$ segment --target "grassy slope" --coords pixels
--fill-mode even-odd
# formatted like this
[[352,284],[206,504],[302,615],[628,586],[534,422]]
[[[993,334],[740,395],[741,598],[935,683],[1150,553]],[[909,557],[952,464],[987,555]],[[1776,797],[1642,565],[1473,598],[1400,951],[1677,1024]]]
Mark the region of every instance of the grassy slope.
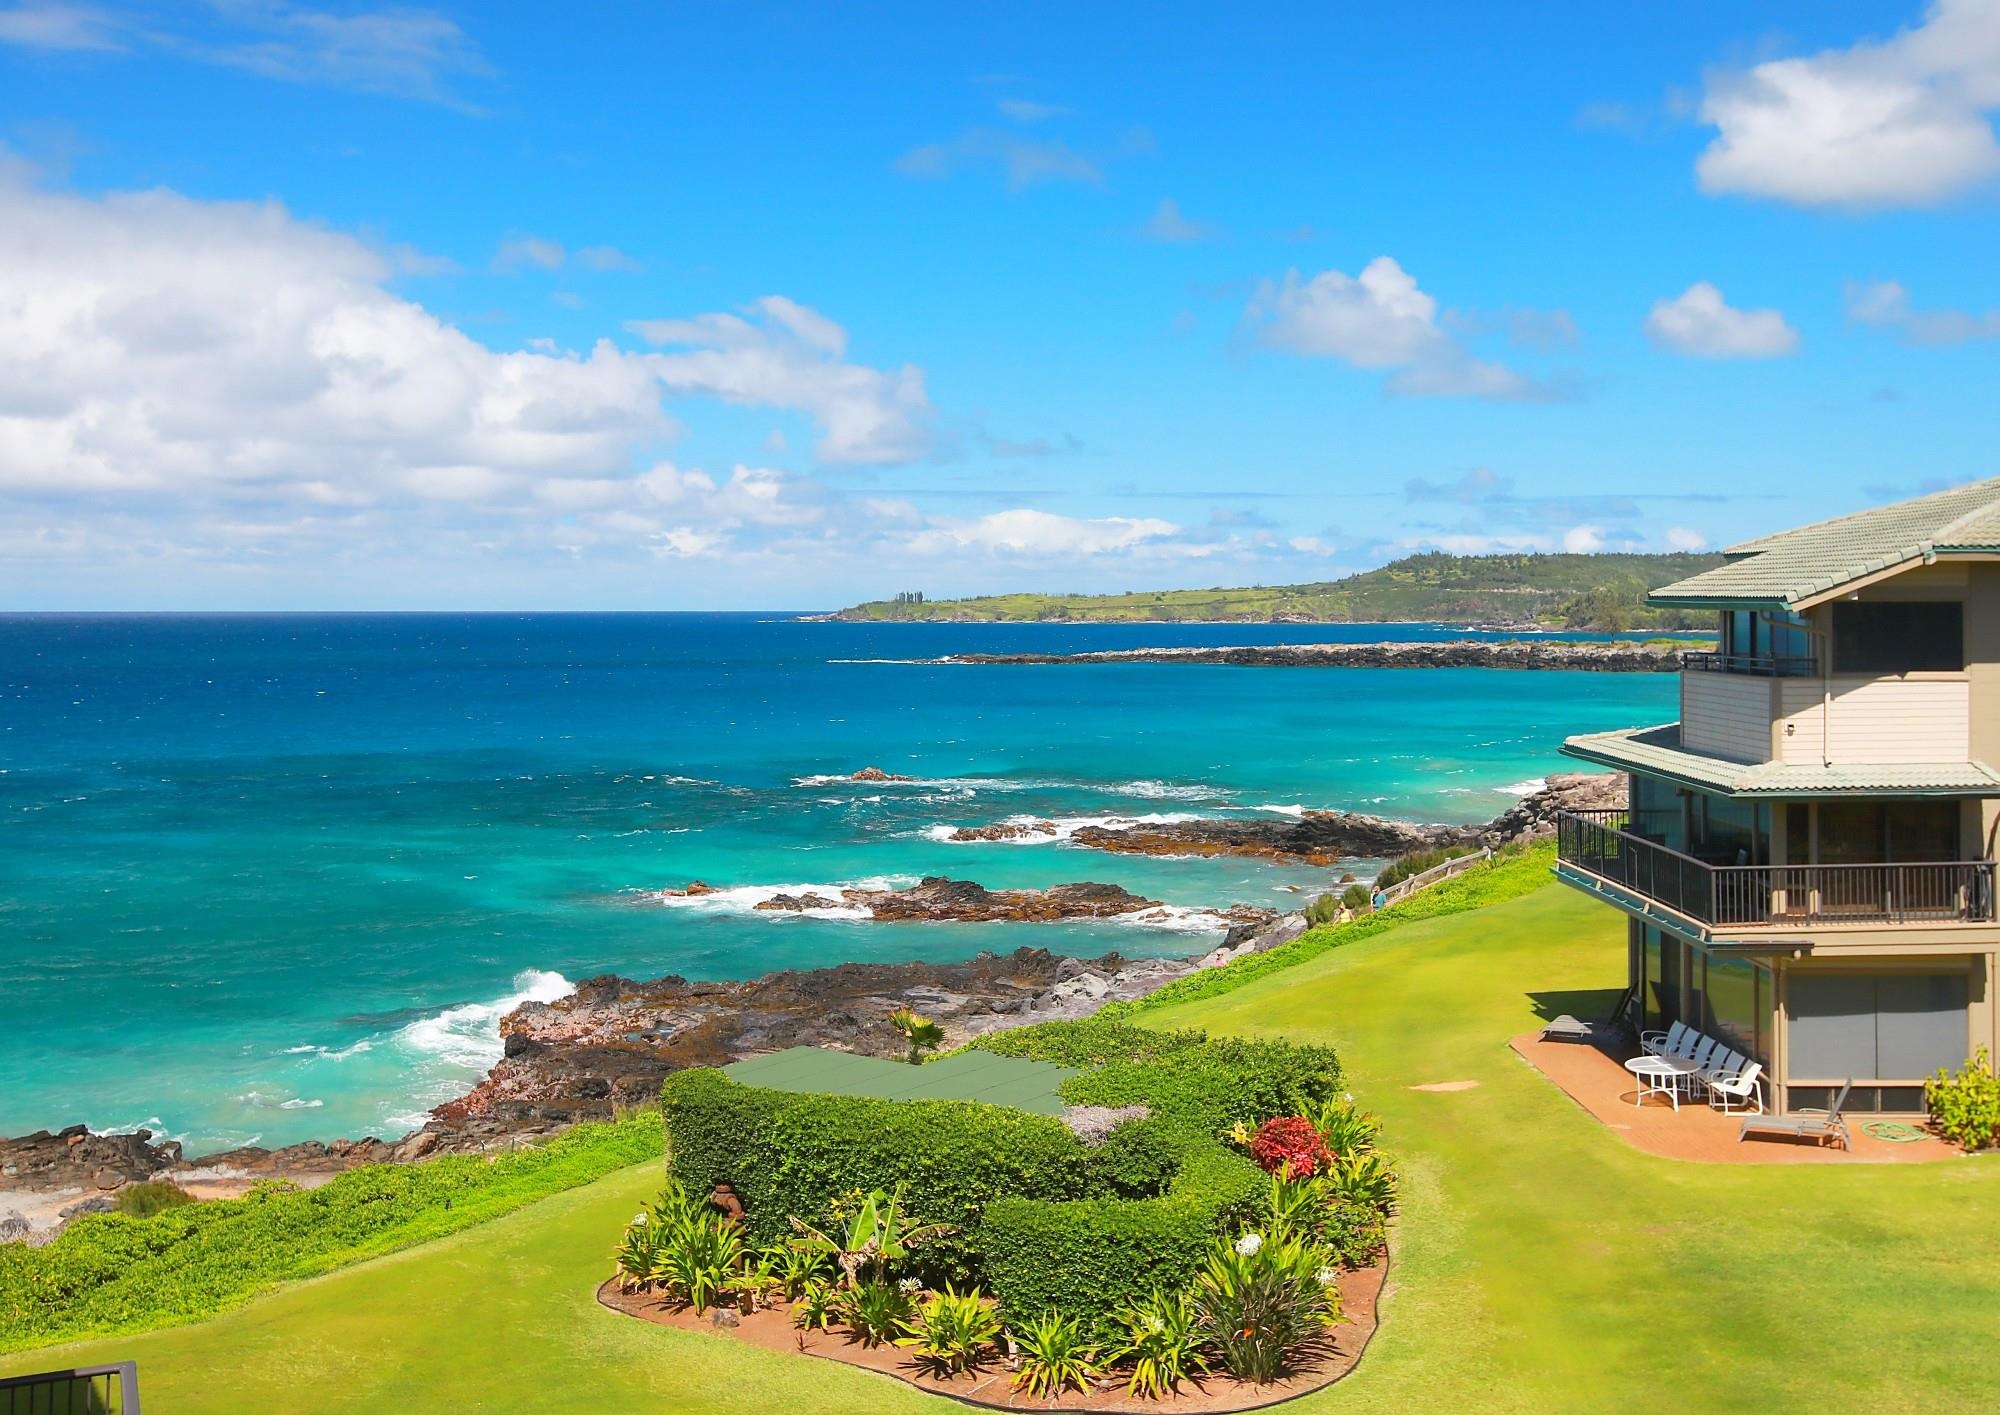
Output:
[[[1018,593],[911,605],[875,600],[841,612],[845,617],[886,621],[1268,621],[1281,612],[1325,621],[1527,621],[1553,615],[1564,602],[1590,589],[1612,588],[1635,609],[1647,588],[1689,576],[1719,563],[1721,556],[1702,552],[1655,555],[1601,554],[1541,554],[1470,557],[1433,554],[1415,555],[1336,581],[1297,585],[1177,590],[1100,595]],[[1635,625],[1674,626],[1680,618],[1655,612],[1634,617]],[[1692,622],[1708,628],[1707,616]]]
[[[1329,1040],[1340,1047],[1358,1094],[1382,1113],[1407,1177],[1387,1322],[1357,1375],[1293,1409],[1611,1408],[1669,1401],[1686,1408],[1988,1408],[2000,1361],[2000,1159],[1905,1167],[1696,1166],[1633,1152],[1513,1056],[1504,1039],[1535,1024],[1536,1003],[1571,1011],[1608,1005],[1624,938],[1612,911],[1550,886],[1468,914],[1423,919],[1350,942],[1228,993],[1141,1012],[1143,1022]],[[14,1358],[1,1371],[136,1356],[149,1402],[163,1409],[852,1410],[951,1409],[859,1373],[640,1326],[597,1309],[589,1298],[617,1228],[658,1179],[645,1165],[425,1248],[304,1284],[197,1327]],[[1481,1082],[1471,1091],[1420,1094],[1408,1086],[1458,1078]]]

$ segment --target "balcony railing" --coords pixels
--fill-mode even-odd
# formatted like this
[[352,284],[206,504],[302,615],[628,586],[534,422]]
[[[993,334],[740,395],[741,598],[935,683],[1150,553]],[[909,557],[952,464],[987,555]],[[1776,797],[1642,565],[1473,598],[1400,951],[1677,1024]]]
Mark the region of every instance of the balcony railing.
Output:
[[1818,660],[1811,656],[1742,655],[1728,654],[1717,651],[1688,651],[1681,655],[1682,667],[1687,670],[1767,677],[1813,677],[1819,674]]
[[1995,921],[1995,864],[1991,861],[1811,865],[1722,865],[1708,863],[1625,829],[1629,818],[1624,811],[1565,811],[1558,819],[1559,859],[1699,922],[1716,927],[1852,924],[1979,923]]

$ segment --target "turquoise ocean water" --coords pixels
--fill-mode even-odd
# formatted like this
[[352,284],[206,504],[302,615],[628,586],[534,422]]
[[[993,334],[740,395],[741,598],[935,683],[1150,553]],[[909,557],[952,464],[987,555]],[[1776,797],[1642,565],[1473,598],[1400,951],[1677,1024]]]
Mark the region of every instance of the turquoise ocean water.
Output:
[[[1269,670],[1159,666],[968,668],[896,662],[951,652],[1463,636],[1447,626],[880,626],[802,623],[771,615],[497,615],[0,617],[0,1135],[82,1121],[98,1128],[148,1126],[202,1148],[405,1131],[434,1103],[463,1091],[498,1057],[497,1018],[524,997],[554,997],[593,973],[724,978],[849,960],[948,959],[1028,944],[1074,953],[1194,953],[1214,937],[1193,924],[913,925],[754,913],[761,890],[950,874],[998,887],[1108,880],[1176,905],[1289,904],[1339,873],[1224,861],[1131,860],[1054,844],[946,844],[943,829],[1027,815],[1061,820],[1349,808],[1424,820],[1482,821],[1564,762],[1554,750],[1565,733],[1664,720],[1675,713],[1673,677],[1458,670]],[[722,895],[668,907],[642,892],[701,878]],[[866,786],[834,779],[868,764],[922,778],[916,785]]]

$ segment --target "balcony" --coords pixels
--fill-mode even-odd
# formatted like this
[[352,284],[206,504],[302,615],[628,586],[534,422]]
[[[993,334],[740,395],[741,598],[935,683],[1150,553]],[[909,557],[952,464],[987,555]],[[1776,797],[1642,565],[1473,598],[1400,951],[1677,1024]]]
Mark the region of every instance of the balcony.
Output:
[[1681,666],[1688,671],[1732,674],[1768,678],[1790,678],[1813,677],[1819,675],[1819,664],[1816,658],[1809,656],[1742,655],[1713,651],[1688,651],[1681,655]]
[[1815,865],[1717,865],[1676,851],[1627,829],[1630,819],[1625,811],[1564,811],[1558,819],[1558,856],[1564,863],[1711,928],[1980,923],[1995,921],[1995,864],[1991,861]]

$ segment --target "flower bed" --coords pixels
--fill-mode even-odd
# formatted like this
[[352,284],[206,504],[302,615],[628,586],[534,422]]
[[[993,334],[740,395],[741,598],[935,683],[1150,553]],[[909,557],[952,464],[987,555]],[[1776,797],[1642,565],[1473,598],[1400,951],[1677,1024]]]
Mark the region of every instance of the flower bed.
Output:
[[1030,1027],[981,1042],[992,1050],[1076,1069],[1061,1088],[1079,1123],[969,1102],[822,1096],[741,1085],[715,1072],[680,1072],[662,1090],[671,1176],[659,1202],[633,1217],[617,1248],[617,1287],[628,1298],[761,1329],[778,1305],[804,1341],[834,1340],[876,1366],[967,1389],[1004,1364],[1004,1400],[1097,1402],[1107,1381],[1133,1399],[1175,1401],[1242,1386],[1226,1408],[1243,1408],[1339,1374],[1346,1286],[1354,1273],[1379,1269],[1395,1174],[1374,1146],[1376,1122],[1339,1093],[1339,1065],[1330,1050],[1089,1021]]

